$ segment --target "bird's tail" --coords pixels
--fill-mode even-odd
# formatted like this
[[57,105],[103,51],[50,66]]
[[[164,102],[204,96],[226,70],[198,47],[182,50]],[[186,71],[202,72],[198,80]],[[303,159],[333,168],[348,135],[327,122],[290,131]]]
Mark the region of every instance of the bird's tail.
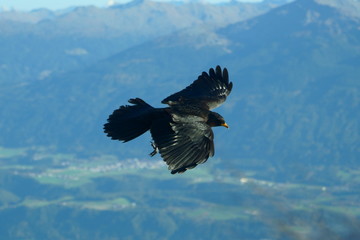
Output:
[[146,132],[150,128],[152,119],[151,115],[154,109],[154,108],[139,98],[138,98],[128,100],[128,102],[134,105],[128,105],[122,106],[111,114],[108,119],[108,123],[104,124],[104,132],[110,137],[115,140],[118,140],[126,142],[131,140],[141,135]]

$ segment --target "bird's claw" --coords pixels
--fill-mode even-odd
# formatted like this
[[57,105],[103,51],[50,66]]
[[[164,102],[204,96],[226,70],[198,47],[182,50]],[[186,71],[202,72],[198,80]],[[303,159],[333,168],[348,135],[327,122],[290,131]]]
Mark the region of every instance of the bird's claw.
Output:
[[152,157],[158,153],[158,148],[155,143],[155,142],[152,141],[150,142],[152,147],[153,147],[154,150],[150,153],[151,158]]

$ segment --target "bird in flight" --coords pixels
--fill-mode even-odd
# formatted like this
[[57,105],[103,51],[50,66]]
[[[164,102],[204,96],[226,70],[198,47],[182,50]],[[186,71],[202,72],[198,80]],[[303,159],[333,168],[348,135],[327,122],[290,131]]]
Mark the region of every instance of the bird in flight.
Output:
[[149,155],[154,156],[158,151],[166,163],[172,174],[183,172],[207,161],[208,158],[214,156],[214,135],[211,127],[222,126],[229,128],[223,117],[219,114],[210,110],[215,108],[222,104],[230,93],[233,85],[229,80],[228,72],[226,68],[222,69],[218,65],[216,69],[210,68],[208,73],[204,72],[190,85],[184,89],[165,98],[161,103],[169,105],[164,108],[154,108],[138,97],[127,101],[133,105],[127,105],[121,106],[110,115],[104,127],[104,131],[110,139],[126,142],[131,140],[141,135],[149,130],[153,139],[152,146],[155,150]]

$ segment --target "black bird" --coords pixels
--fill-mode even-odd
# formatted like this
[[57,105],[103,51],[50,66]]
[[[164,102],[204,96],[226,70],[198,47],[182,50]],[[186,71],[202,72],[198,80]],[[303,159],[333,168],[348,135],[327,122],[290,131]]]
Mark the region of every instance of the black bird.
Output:
[[219,114],[210,110],[217,107],[223,103],[232,90],[232,82],[229,82],[228,72],[225,67],[222,71],[219,65],[216,69],[210,68],[209,73],[204,72],[190,85],[184,89],[164,99],[161,103],[169,105],[167,108],[154,108],[140,98],[130,99],[128,102],[132,104],[123,106],[116,110],[109,116],[108,121],[104,126],[104,132],[114,140],[119,140],[125,142],[129,141],[137,137],[150,130],[153,140],[152,145],[154,150],[150,155],[152,156],[159,152],[173,174],[183,172],[207,161],[208,158],[214,155],[214,135],[211,127],[222,126],[229,128],[223,117]]

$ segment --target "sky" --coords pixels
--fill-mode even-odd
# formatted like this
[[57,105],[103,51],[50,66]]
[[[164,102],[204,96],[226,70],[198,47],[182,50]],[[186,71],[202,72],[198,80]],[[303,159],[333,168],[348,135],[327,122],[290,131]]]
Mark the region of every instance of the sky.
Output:
[[[115,3],[125,3],[130,1],[128,0],[75,0],[77,1],[71,0],[0,0],[0,10],[9,10],[13,9],[16,10],[27,11],[40,8],[47,8],[53,10],[63,9],[74,6],[94,5],[100,7],[104,7]],[[203,0],[206,2],[211,2],[213,3],[230,1],[228,0]],[[262,0],[239,0],[245,2],[258,2]],[[157,0],[160,1],[172,1],[170,0]],[[182,0],[185,1],[192,1],[190,0]]]

